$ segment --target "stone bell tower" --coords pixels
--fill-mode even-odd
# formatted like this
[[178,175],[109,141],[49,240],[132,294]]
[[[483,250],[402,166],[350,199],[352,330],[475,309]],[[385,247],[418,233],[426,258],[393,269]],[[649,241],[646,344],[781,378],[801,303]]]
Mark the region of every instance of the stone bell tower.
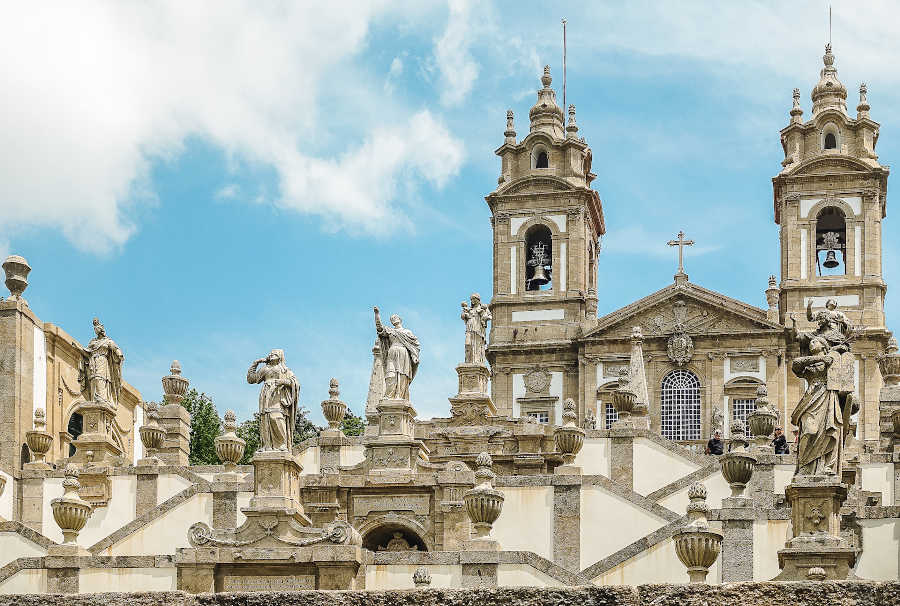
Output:
[[563,377],[560,405],[566,396],[579,400],[575,385],[577,357],[572,341],[597,323],[597,263],[600,237],[605,231],[601,200],[590,185],[595,176],[591,171],[591,151],[584,138],[578,138],[574,104],[569,106],[567,124],[555,98],[549,66],[545,68],[536,102],[529,112],[530,126],[528,135],[517,142],[513,112],[508,110],[504,144],[495,152],[503,160],[497,188],[485,198],[492,213],[493,241],[493,297],[490,305],[493,318],[488,356],[494,371],[492,394],[499,413],[517,413],[513,395],[514,376],[536,370],[563,373],[566,366],[571,376]]
[[[889,168],[880,164],[875,150],[880,126],[870,118],[866,84],[860,84],[856,118],[847,112],[847,89],[838,78],[830,43],[826,47],[820,79],[811,92],[812,108],[810,119],[804,122],[799,89],[794,89],[789,125],[780,132],[785,156],[780,173],[773,178],[774,218],[780,227],[781,281],[777,297],[779,321],[789,327],[796,321],[798,328],[809,328],[806,313],[807,304],[811,302],[814,313],[824,308],[829,299],[833,299],[861,333],[852,345],[856,358],[855,377],[857,392],[863,401],[857,436],[862,439],[877,438],[880,378],[875,361],[887,340],[884,309],[886,286],[882,276],[882,248],[881,223],[886,215],[886,194]],[[789,389],[789,400],[803,392],[800,383]]]

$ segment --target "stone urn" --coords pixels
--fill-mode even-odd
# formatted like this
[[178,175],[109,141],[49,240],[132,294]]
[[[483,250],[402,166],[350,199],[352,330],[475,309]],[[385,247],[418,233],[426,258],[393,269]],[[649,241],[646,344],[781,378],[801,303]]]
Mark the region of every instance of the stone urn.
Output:
[[329,399],[322,401],[321,406],[324,416],[329,425],[329,429],[334,430],[339,430],[341,423],[346,415],[347,407],[339,398],[339,384],[337,379],[333,378],[330,380]]
[[78,479],[79,473],[77,467],[73,464],[68,464],[65,469],[65,479],[63,483],[64,492],[63,496],[53,499],[51,503],[54,518],[57,524],[62,531],[65,545],[74,545],[79,532],[85,525],[92,512],[92,506],[80,497],[78,493],[80,486]]
[[187,393],[189,384],[189,380],[181,375],[181,367],[178,361],[174,360],[170,367],[170,375],[161,378],[166,405],[176,404],[180,404]]
[[746,451],[748,444],[744,434],[744,425],[739,421],[735,421],[731,427],[731,439],[729,445],[729,451],[720,458],[722,473],[731,488],[733,498],[744,498],[744,492],[752,477],[757,459]]
[[236,466],[244,454],[246,443],[243,439],[237,436],[235,432],[237,427],[236,420],[236,413],[232,410],[227,410],[224,416],[224,433],[215,438],[214,443],[217,456],[223,462],[226,472],[230,473],[234,471]]
[[414,572],[413,576],[413,580],[415,587],[420,588],[426,588],[430,585],[432,580],[431,576],[428,571],[424,566],[419,566]]
[[584,443],[585,431],[576,425],[577,418],[575,401],[571,398],[567,398],[564,403],[563,410],[563,416],[564,424],[556,429],[555,436],[556,449],[562,456],[565,464],[569,465],[573,463],[576,456],[581,449]]
[[749,430],[749,434],[753,437],[754,442],[757,447],[766,447],[770,445],[770,437],[774,431],[777,419],[777,415],[770,407],[767,392],[767,387],[763,384],[757,388],[756,410],[747,416],[747,425]]
[[27,287],[28,283],[27,279],[31,269],[25,258],[17,255],[11,255],[6,258],[2,265],[5,275],[5,284],[11,294],[10,300],[23,300],[22,295]]
[[636,402],[637,396],[631,388],[630,383],[630,379],[627,368],[620,371],[617,389],[613,393],[613,404],[621,421],[630,417]]
[[46,414],[44,409],[39,408],[34,410],[34,429],[30,431],[26,432],[26,442],[30,450],[36,457],[36,462],[44,464],[46,455],[52,445],[52,435],[45,430],[46,424],[45,420]]
[[477,469],[475,474],[477,485],[464,493],[464,502],[468,516],[473,524],[475,538],[485,538],[489,536],[493,524],[501,513],[504,500],[503,493],[493,488],[493,481],[496,476],[492,470],[492,458],[487,452],[481,452],[475,460]]
[[706,503],[707,493],[706,487],[699,483],[695,483],[689,488],[688,495],[690,502],[687,507],[688,524],[673,536],[676,552],[679,559],[687,568],[690,583],[704,583],[708,574],[710,566],[715,562],[719,555],[723,538],[721,533],[711,530],[708,523],[708,507]]
[[900,351],[896,337],[891,337],[888,341],[884,353],[877,357],[879,367],[885,387],[894,387],[900,385]]
[[165,439],[166,431],[158,424],[158,411],[156,402],[147,402],[145,409],[147,417],[147,422],[139,428],[139,434],[147,456],[152,458],[155,454],[163,445]]

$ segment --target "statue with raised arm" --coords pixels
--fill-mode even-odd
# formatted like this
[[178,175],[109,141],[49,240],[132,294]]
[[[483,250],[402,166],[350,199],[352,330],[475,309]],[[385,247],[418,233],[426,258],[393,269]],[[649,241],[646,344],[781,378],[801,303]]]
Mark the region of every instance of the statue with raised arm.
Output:
[[800,345],[801,356],[792,361],[792,372],[807,382],[807,389],[792,414],[790,422],[799,427],[796,475],[832,475],[841,477],[841,458],[851,415],[859,411],[859,402],[854,391],[854,356],[849,352],[851,327],[846,315],[836,309],[836,302],[831,298],[826,305],[826,310],[812,315],[811,305],[807,305],[807,318],[818,325],[814,332],[799,332],[794,318],[793,332]]
[[112,339],[108,337],[101,322],[95,317],[93,321],[93,327],[95,334],[83,352],[84,358],[80,378],[83,387],[88,394],[90,401],[107,404],[117,408],[122,382],[122,367],[124,360],[123,352]]
[[386,327],[382,324],[378,307],[374,307],[375,325],[380,347],[380,355],[384,373],[385,388],[384,397],[388,399],[409,400],[409,386],[415,376],[419,363],[420,347],[418,339],[412,331],[403,327],[401,317],[395,314],[390,317],[391,326]]
[[293,433],[297,412],[299,393],[299,383],[295,375],[285,364],[284,353],[282,349],[273,349],[267,357],[255,360],[248,369],[247,382],[251,384],[262,383],[259,398],[260,451],[280,450],[290,451],[293,445]]
[[487,324],[492,318],[489,308],[481,303],[480,295],[474,292],[470,297],[471,307],[465,302],[461,303],[462,310],[461,317],[465,324],[465,354],[464,361],[468,363],[485,365],[485,354],[486,334]]

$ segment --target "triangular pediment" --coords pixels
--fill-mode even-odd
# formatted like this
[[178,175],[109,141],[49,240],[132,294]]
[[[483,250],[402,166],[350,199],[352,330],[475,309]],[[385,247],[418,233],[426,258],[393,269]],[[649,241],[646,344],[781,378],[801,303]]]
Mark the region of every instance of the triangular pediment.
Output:
[[641,326],[644,338],[662,337],[673,334],[676,323],[682,324],[686,333],[693,336],[732,334],[766,331],[783,331],[780,325],[769,321],[764,310],[691,283],[680,286],[671,285],[607,315],[600,318],[597,327],[585,336],[583,340],[600,339],[630,339],[633,327]]

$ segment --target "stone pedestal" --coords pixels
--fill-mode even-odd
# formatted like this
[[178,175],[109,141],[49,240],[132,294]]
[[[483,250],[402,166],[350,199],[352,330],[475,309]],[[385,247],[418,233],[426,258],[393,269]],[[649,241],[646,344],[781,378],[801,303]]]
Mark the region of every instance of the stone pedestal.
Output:
[[343,434],[343,432],[337,429],[323,429],[318,436],[318,443],[320,459],[319,467],[322,473],[338,473],[341,464],[340,453],[342,447],[351,445],[352,441]]
[[753,501],[745,497],[727,497],[722,500],[722,507],[720,511],[720,519],[722,523],[723,538],[721,550],[722,566],[722,582],[729,582],[753,581],[753,524],[756,517]]
[[404,400],[383,398],[377,407],[379,436],[365,440],[367,458],[370,470],[377,473],[383,470],[388,473],[398,470],[416,470],[419,460],[428,461],[428,450],[424,443],[414,438],[414,420],[416,412],[408,400]]
[[300,475],[302,471],[302,466],[296,458],[288,451],[275,450],[277,451],[257,451],[252,460],[254,471],[255,493],[250,501],[249,510],[261,511],[266,510],[282,510],[290,515],[299,514],[300,518],[304,517],[302,505],[300,499]]
[[796,476],[791,484],[786,487],[785,496],[791,507],[792,536],[786,543],[786,548],[778,552],[779,565],[783,571],[773,580],[786,581],[799,581],[818,577],[818,570],[810,576],[811,568],[822,568],[827,580],[841,580],[849,578],[856,561],[856,551],[840,536],[840,508],[847,496],[848,487],[833,476]]
[[116,414],[115,408],[111,405],[100,402],[87,402],[78,409],[83,418],[83,432],[73,443],[76,448],[76,451],[70,462],[81,464],[115,462],[122,457],[123,453],[112,437],[112,428]]
[[159,408],[159,423],[166,432],[165,439],[161,448],[156,452],[156,456],[166,465],[185,466],[189,464],[191,417],[187,410],[179,404],[168,404]]

